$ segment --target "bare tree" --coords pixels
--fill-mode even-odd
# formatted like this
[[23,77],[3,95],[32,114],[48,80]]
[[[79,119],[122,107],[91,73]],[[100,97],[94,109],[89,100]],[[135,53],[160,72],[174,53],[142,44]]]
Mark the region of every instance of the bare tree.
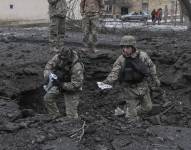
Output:
[[188,20],[189,24],[188,25],[190,30],[191,28],[191,1],[189,0],[179,0],[182,10],[184,14],[184,15],[188,17]]

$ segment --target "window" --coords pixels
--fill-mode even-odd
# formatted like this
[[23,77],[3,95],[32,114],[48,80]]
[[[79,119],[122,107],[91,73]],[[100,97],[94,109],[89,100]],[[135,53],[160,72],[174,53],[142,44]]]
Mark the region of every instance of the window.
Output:
[[142,3],[149,3],[149,0],[142,0]]
[[128,13],[128,8],[126,7],[121,7],[121,15],[129,14]]
[[112,11],[112,7],[113,6],[109,5],[104,6],[106,7],[106,13],[111,13]]
[[13,4],[10,4],[10,9],[13,9],[14,5],[13,7]]
[[142,3],[142,10],[147,12],[148,10],[148,3]]

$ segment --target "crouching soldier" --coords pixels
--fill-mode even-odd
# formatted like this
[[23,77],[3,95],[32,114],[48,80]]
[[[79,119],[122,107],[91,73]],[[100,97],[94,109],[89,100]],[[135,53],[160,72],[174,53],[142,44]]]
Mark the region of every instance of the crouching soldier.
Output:
[[123,87],[124,97],[126,104],[125,110],[122,111],[129,120],[135,120],[137,119],[139,115],[149,112],[152,108],[152,104],[148,84],[148,80],[152,80],[152,81],[156,86],[160,86],[160,82],[157,76],[156,72],[156,68],[155,66],[149,57],[146,52],[140,51],[136,48],[136,41],[134,37],[132,36],[124,36],[121,40],[120,45],[122,49],[122,55],[118,57],[118,58],[114,64],[111,72],[108,76],[103,82],[103,83],[108,84],[112,84],[115,82],[114,81],[118,80]]
[[49,114],[56,117],[61,115],[57,105],[56,102],[57,99],[62,99],[65,103],[66,113],[67,117],[72,118],[78,118],[78,110],[77,112],[79,101],[79,96],[81,89],[82,91],[82,86],[84,78],[83,71],[84,73],[84,68],[82,62],[80,62],[79,57],[76,51],[69,49],[66,50],[62,49],[59,53],[54,56],[51,60],[49,60],[45,67],[44,74],[45,81],[49,79],[51,74],[53,73],[57,76],[57,80],[53,80],[53,86],[47,90],[47,92],[44,97],[44,99],[45,105]]

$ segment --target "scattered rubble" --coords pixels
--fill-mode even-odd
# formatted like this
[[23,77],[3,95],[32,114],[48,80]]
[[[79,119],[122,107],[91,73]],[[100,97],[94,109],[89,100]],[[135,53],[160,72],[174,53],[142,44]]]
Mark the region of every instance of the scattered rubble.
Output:
[[[81,51],[82,46],[81,33],[67,32],[66,41],[66,45],[78,49],[85,66],[86,73],[85,78],[84,92],[82,94],[79,109],[80,119],[76,120],[72,120],[65,118],[52,118],[47,114],[42,101],[44,93],[42,72],[45,64],[52,55],[49,51],[47,33],[47,28],[26,28],[13,28],[9,30],[5,28],[0,28],[0,56],[1,54],[0,66],[1,70],[0,75],[1,79],[0,84],[0,150],[10,150],[14,149],[25,150],[46,150],[50,149],[59,150],[125,150],[129,149],[136,150],[144,149],[147,150],[153,149],[158,150],[191,150],[191,106],[191,87],[191,58],[190,43],[191,37],[189,31],[175,32],[171,30],[167,32],[138,31],[138,30],[127,32],[136,36],[138,41],[138,48],[147,51],[157,66],[160,79],[162,83],[161,89],[153,89],[152,93],[153,103],[153,111],[148,115],[142,116],[142,121],[130,124],[123,116],[119,117],[114,115],[114,110],[123,103],[120,85],[116,84],[113,89],[100,90],[97,86],[96,82],[101,81],[106,77],[111,68],[114,61],[120,54],[120,50],[118,44],[119,40],[122,35],[99,35],[98,47],[100,51],[94,55]],[[63,102],[58,102],[60,105],[64,114],[64,106]]]

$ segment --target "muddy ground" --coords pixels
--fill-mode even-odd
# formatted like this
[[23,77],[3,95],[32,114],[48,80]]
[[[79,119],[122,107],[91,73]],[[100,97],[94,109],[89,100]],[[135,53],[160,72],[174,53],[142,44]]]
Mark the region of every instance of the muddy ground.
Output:
[[[123,103],[123,96],[120,92],[121,88],[117,83],[114,88],[115,89],[102,91],[96,87],[96,81],[102,81],[111,69],[113,63],[120,54],[120,50],[118,44],[122,34],[120,33],[100,34],[98,44],[99,53],[92,55],[82,51],[83,48],[81,39],[83,35],[79,32],[74,32],[68,31],[66,37],[66,47],[72,47],[79,50],[86,69],[84,88],[79,107],[80,120],[70,120],[66,118],[53,119],[47,115],[43,103],[42,98],[45,93],[42,87],[43,83],[43,78],[42,74],[45,64],[52,55],[49,51],[48,44],[48,32],[46,27],[23,28],[15,27],[5,27],[0,29],[0,78],[0,150],[101,150],[191,150],[191,63],[191,34],[189,31],[179,32],[175,32],[171,30],[163,32],[159,31],[131,30],[126,33],[136,36],[138,43],[137,47],[148,52],[158,69],[158,74],[162,84],[160,89],[152,91],[153,109],[150,114],[143,116],[141,121],[137,123],[129,124],[124,117],[118,117],[114,116],[114,109]],[[61,110],[64,114],[64,106],[63,102],[58,102]],[[77,131],[82,128],[83,130]]]

